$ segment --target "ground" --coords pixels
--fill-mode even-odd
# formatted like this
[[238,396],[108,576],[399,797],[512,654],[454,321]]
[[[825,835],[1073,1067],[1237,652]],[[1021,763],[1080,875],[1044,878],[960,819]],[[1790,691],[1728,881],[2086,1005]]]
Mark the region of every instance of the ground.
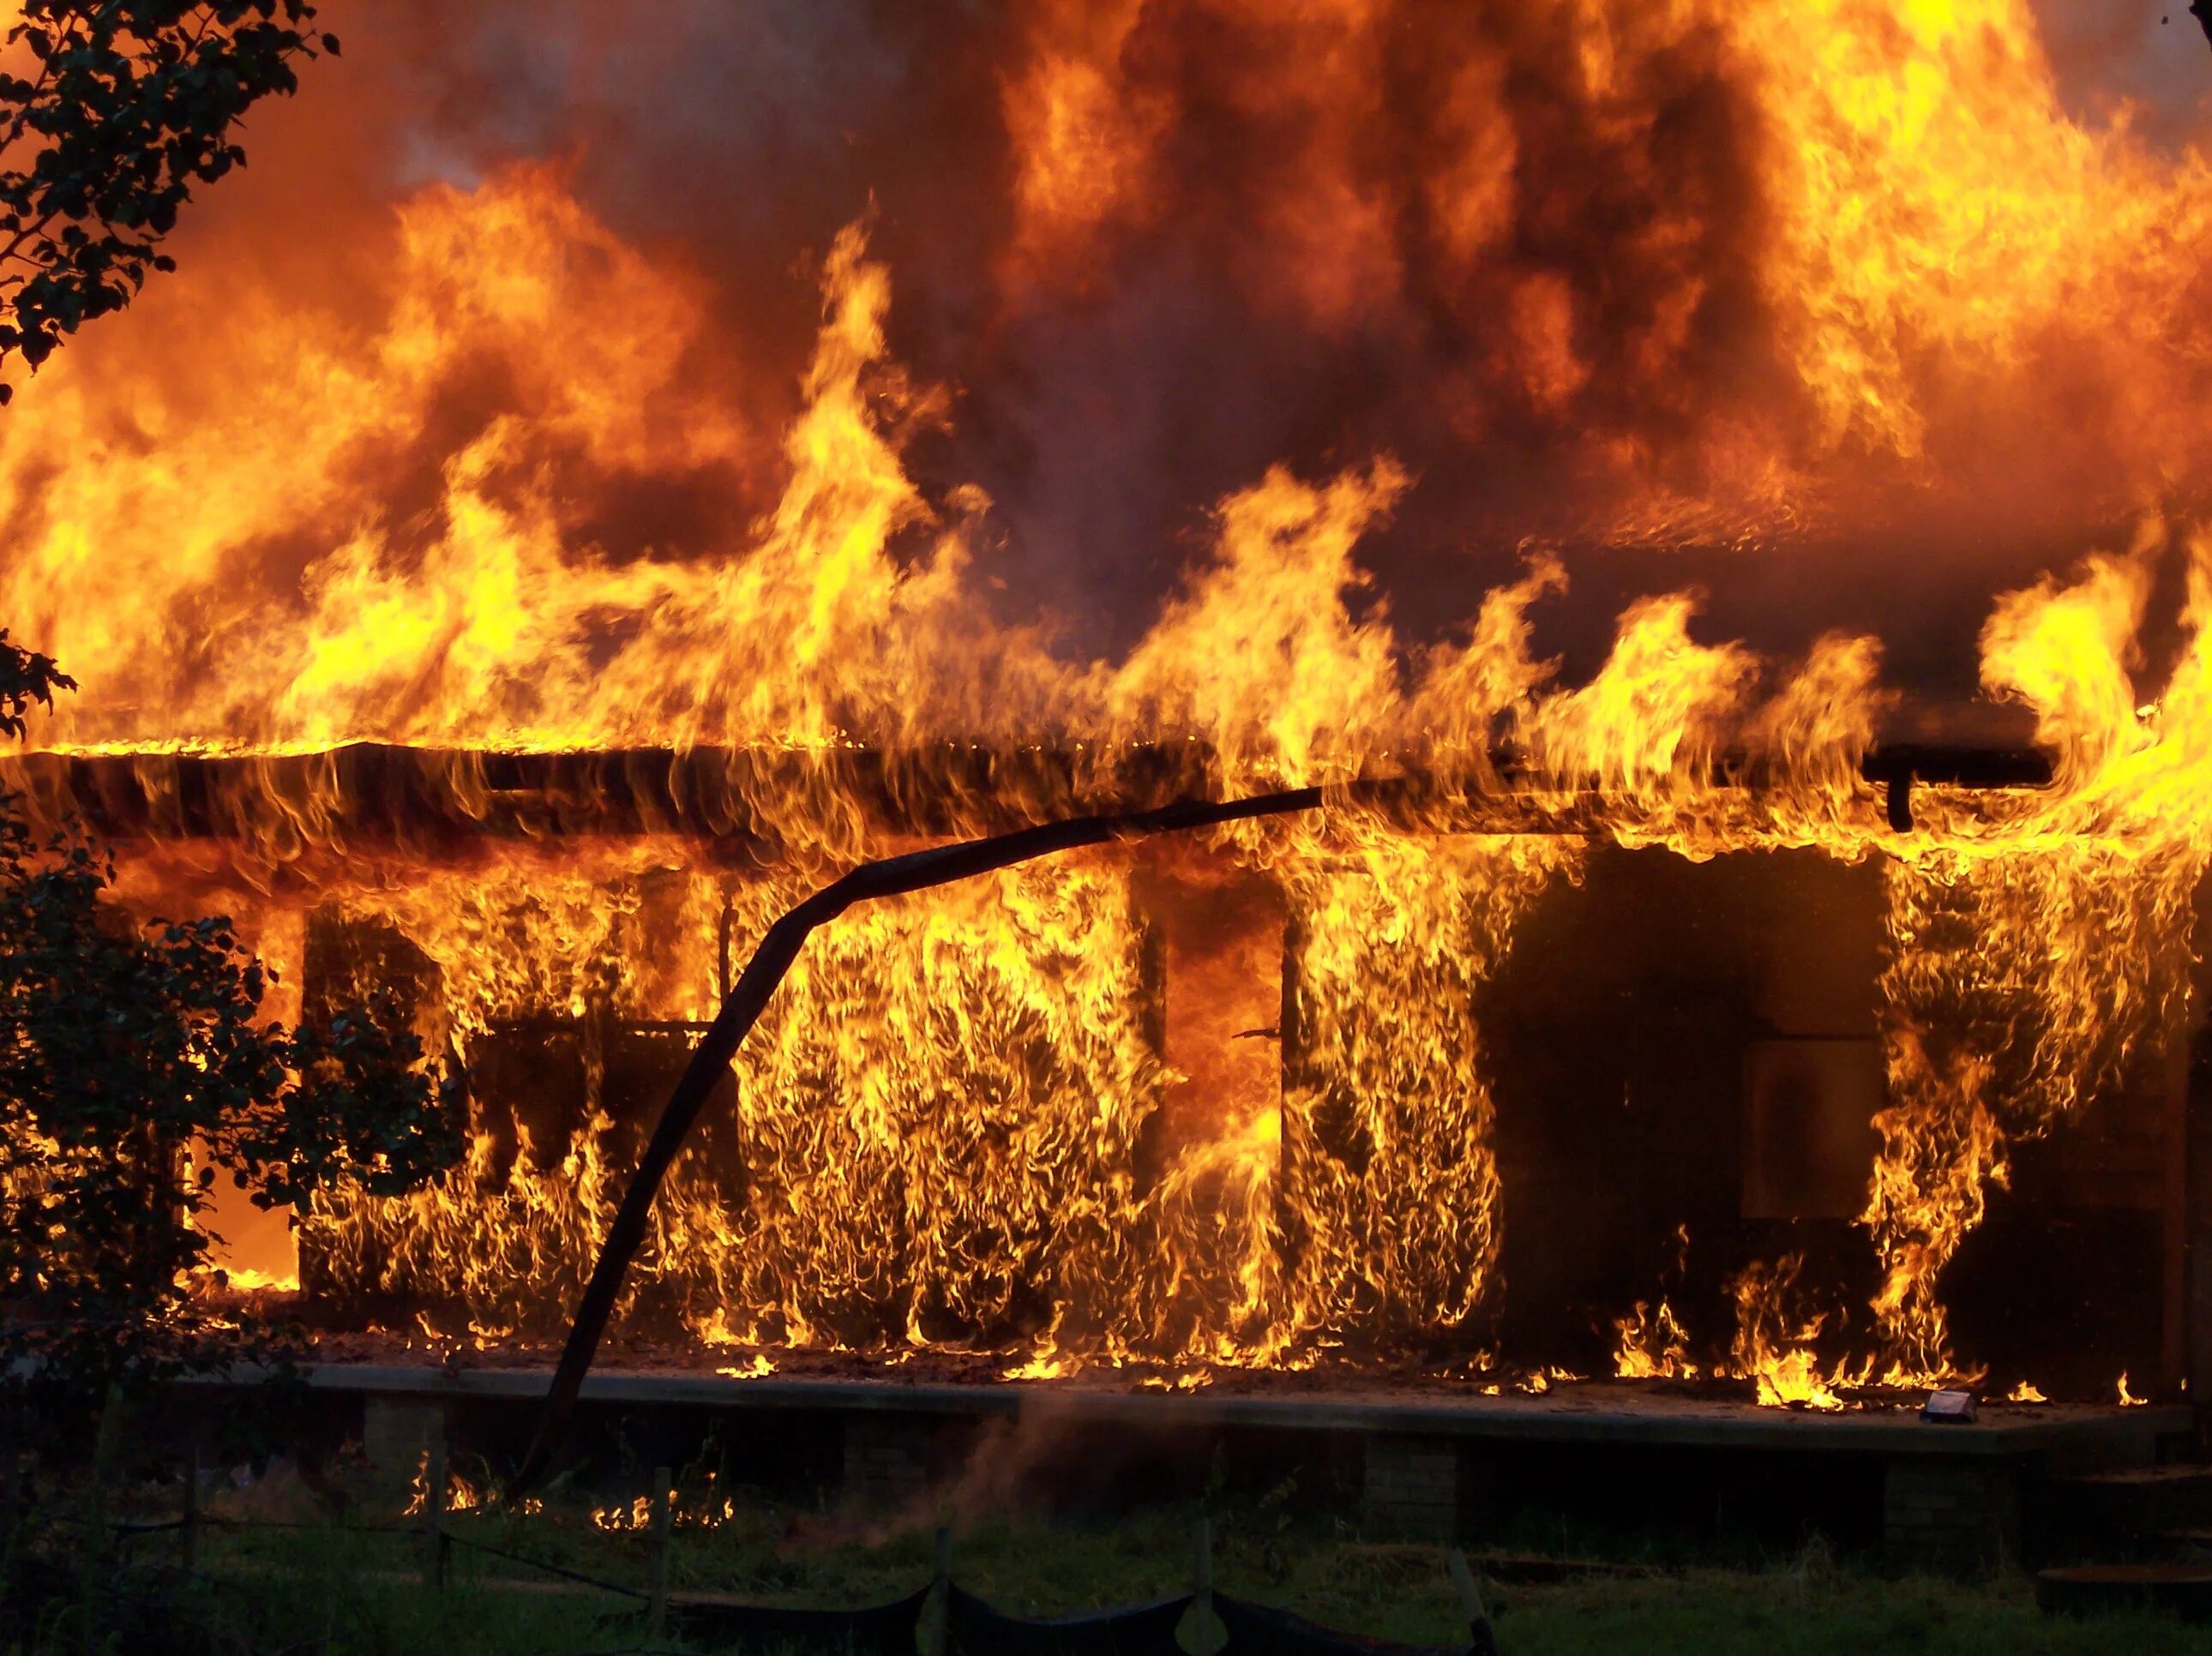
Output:
[[[2014,1571],[1967,1583],[1887,1576],[1812,1544],[1793,1555],[1686,1563],[1661,1538],[1632,1548],[1563,1534],[1519,1538],[1510,1563],[1491,1563],[1485,1584],[1504,1656],[1841,1656],[1892,1651],[1925,1656],[2071,1656],[2075,1653],[2212,1653],[2212,1632],[2145,1612],[2077,1621],[2042,1616],[2027,1577]],[[358,1509],[345,1527],[297,1518],[302,1527],[210,1532],[201,1544],[198,1586],[185,1586],[180,1620],[207,1624],[228,1650],[391,1656],[422,1650],[517,1656],[650,1648],[632,1602],[550,1586],[552,1579],[466,1545],[457,1547],[442,1593],[412,1579],[423,1555],[422,1538]],[[1443,1554],[1434,1548],[1369,1541],[1340,1520],[1291,1513],[1284,1502],[1212,1503],[1217,1589],[1370,1635],[1443,1643],[1464,1637]],[[933,1533],[739,1499],[736,1515],[712,1527],[678,1530],[671,1552],[671,1584],[789,1604],[852,1606],[897,1599],[930,1579]],[[1028,1522],[981,1514],[954,1530],[954,1574],[963,1586],[1009,1613],[1058,1613],[1173,1595],[1188,1588],[1197,1507],[1183,1504],[1091,1523]],[[596,1528],[586,1508],[555,1502],[526,1520],[471,1513],[454,1520],[458,1537],[635,1586],[650,1580],[650,1538]],[[142,1576],[175,1584],[173,1535],[153,1533],[131,1544]],[[1530,1580],[1532,1558],[1601,1553],[1612,1568]],[[21,1647],[35,1653],[79,1649],[73,1630],[58,1625]],[[267,1520],[272,1512],[232,1498],[210,1507]],[[495,1584],[528,1577],[533,1590]]]

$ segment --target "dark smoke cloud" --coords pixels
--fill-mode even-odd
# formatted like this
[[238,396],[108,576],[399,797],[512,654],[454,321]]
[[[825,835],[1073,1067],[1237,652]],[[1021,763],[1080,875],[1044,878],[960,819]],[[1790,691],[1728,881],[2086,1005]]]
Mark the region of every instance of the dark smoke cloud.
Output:
[[[301,98],[256,120],[250,179],[212,192],[181,253],[248,262],[240,279],[292,282],[307,302],[342,308],[366,279],[350,256],[403,193],[433,178],[467,185],[520,158],[558,157],[591,209],[636,241],[671,247],[710,276],[734,368],[731,392],[765,428],[791,410],[817,308],[812,266],[841,224],[872,211],[874,248],[894,269],[894,348],[918,374],[953,389],[952,428],[914,451],[927,485],[979,482],[998,501],[1000,604],[1069,617],[1071,648],[1116,651],[1142,630],[1203,531],[1209,505],[1279,461],[1310,476],[1389,450],[1419,479],[1395,525],[1366,549],[1405,633],[1446,633],[1534,537],[1567,543],[1577,591],[1540,612],[1548,642],[1586,671],[1628,593],[1701,581],[1712,594],[1712,627],[1788,652],[1832,624],[1882,631],[1905,670],[1962,686],[1990,592],[2111,534],[2124,509],[2091,499],[2059,526],[2017,490],[1972,488],[1968,507],[1911,496],[1762,551],[1692,534],[1664,551],[1608,549],[1602,525],[1632,486],[1726,494],[1725,439],[1743,430],[1785,455],[1809,452],[1813,413],[1778,351],[1759,277],[1771,143],[1724,41],[1711,31],[1638,45],[1638,8],[1620,9],[1622,87],[1593,94],[1565,9],[1497,3],[1397,6],[1337,82],[1285,15],[1176,0],[1147,5],[1118,66],[1129,86],[1173,112],[1134,213],[1102,225],[1078,252],[1079,282],[1010,276],[1014,170],[1002,93],[1028,63],[1027,9],[942,0],[507,1],[479,6],[380,0],[326,8],[347,55],[313,70]],[[2131,98],[2162,143],[2196,131],[2212,62],[2192,24],[2160,29],[2142,7],[2041,4],[2065,97],[2088,120]],[[1434,183],[1468,147],[1468,70],[1483,64],[1513,152],[1510,212],[1476,255],[1455,251]],[[1313,302],[1317,241],[1285,228],[1285,203],[1339,187],[1378,226],[1343,303]],[[1537,396],[1544,306],[1567,318],[1576,377]],[[653,524],[663,551],[705,555],[727,527],[670,508]],[[1955,464],[2015,474],[2035,432]],[[2084,452],[2085,499],[2109,455]]]

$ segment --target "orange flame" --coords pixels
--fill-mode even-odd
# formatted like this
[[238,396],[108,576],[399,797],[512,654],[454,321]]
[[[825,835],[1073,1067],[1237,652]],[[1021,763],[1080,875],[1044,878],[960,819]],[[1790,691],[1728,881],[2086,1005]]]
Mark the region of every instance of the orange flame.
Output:
[[[0,428],[0,615],[90,684],[6,771],[49,816],[76,805],[55,755],[116,755],[175,822],[182,754],[248,761],[210,786],[222,854],[140,846],[125,893],[141,907],[226,882],[281,953],[304,922],[390,934],[423,962],[426,1022],[466,1044],[529,1016],[574,1024],[584,1103],[562,1131],[478,1119],[461,1168],[409,1198],[341,1197],[301,1220],[307,1262],[324,1286],[422,1296],[441,1324],[502,1339],[565,1301],[605,1236],[634,1130],[609,1104],[608,1028],[696,1023],[716,998],[720,965],[817,879],[917,837],[880,821],[877,795],[931,802],[921,839],[1099,802],[1140,755],[1182,786],[1224,793],[1417,773],[1407,803],[1217,835],[1208,853],[1274,889],[1290,919],[1279,1083],[1199,1100],[1179,1142],[1156,1143],[1168,1090],[1216,1088],[1158,1029],[1156,939],[1120,851],[848,916],[816,940],[740,1059],[719,1147],[688,1155],[661,1201],[630,1305],[722,1346],[988,1347],[1026,1377],[1143,1353],[1213,1366],[1301,1362],[1346,1333],[1461,1337],[1495,1303],[1505,1204],[1474,1005],[1534,901],[1599,837],[1697,857],[1790,846],[1886,861],[1887,1102],[1863,1219],[1882,1274],[1863,1370],[1917,1385],[1958,1370],[1938,1284],[2021,1139],[2047,1131],[2179,1027],[2188,907],[2212,828],[2212,546],[2188,523],[2148,516],[2136,545],[1999,597],[1980,639],[1984,690],[2028,707],[2058,774],[2043,794],[1917,792],[1910,830],[1891,826],[1860,767],[1893,701],[1875,637],[1830,630],[1787,668],[1701,631],[1697,593],[1638,597],[1587,683],[1537,656],[1531,612],[1567,590],[1569,556],[1531,533],[1523,571],[1443,640],[1417,645],[1376,591],[1371,548],[1432,478],[1377,445],[1349,447],[1329,476],[1255,463],[1213,510],[1204,549],[1132,648],[1091,661],[993,609],[991,502],[912,457],[955,405],[891,360],[891,276],[855,224],[823,258],[821,321],[788,424],[763,423],[703,272],[620,235],[548,166],[417,192],[381,231],[356,315],[255,289],[180,288],[229,365],[219,387],[186,360],[125,373],[92,342],[59,360]],[[1020,7],[997,85],[1011,198],[989,277],[1014,315],[1100,292],[1116,252],[1217,206],[1237,215],[1221,281],[1285,338],[1465,333],[1434,394],[1454,439],[1496,460],[1504,433],[1563,461],[1545,527],[1624,543],[1785,539],[1960,498],[2013,522],[2201,493],[2206,161],[2066,113],[2026,0],[1587,3],[1499,30],[1474,15],[1433,76],[1400,74],[1409,9],[1380,0],[1284,8],[1208,0],[1181,23],[1137,3]],[[477,820],[492,817],[489,755],[665,750],[728,831],[445,849],[362,839],[337,749],[393,743]],[[1788,1258],[1741,1277],[1734,1362],[1770,1402],[1839,1407],[1845,1364],[1820,1362]],[[2190,568],[2180,663],[2154,699],[2140,679],[2155,559],[2179,551]],[[1194,113],[1263,138],[1218,203],[1178,170]],[[1620,1325],[1621,1374],[1690,1373],[1684,1333],[1664,1301]],[[1540,83],[1617,191],[1593,203],[1524,101]],[[647,493],[680,494],[709,529],[687,555],[623,522]],[[1594,276],[1560,226],[1631,224]],[[1399,79],[1427,112],[1420,145],[1384,144]],[[1717,160],[1669,110],[1712,107],[1731,136]],[[1252,46],[1201,75],[1180,28]],[[2155,457],[2131,435],[2178,409]],[[1010,754],[1065,761],[1023,783]]]

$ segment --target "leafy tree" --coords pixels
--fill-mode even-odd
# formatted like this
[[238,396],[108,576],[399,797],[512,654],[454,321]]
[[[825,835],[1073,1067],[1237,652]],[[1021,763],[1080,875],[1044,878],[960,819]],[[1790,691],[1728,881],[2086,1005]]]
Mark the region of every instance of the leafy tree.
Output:
[[26,731],[25,716],[34,701],[50,707],[55,688],[76,688],[75,681],[60,672],[52,658],[28,651],[10,642],[6,628],[0,628],[0,734],[21,737]]
[[[421,1042],[394,1005],[350,1008],[298,1028],[258,1020],[269,977],[223,918],[137,925],[106,900],[114,876],[110,855],[79,830],[40,843],[11,798],[0,794],[0,1393],[13,1390],[51,1429],[85,1417],[112,1389],[252,1358],[283,1362],[295,1337],[195,1292],[207,1277],[213,1239],[204,1222],[216,1179],[228,1176],[263,1207],[305,1201],[343,1183],[385,1195],[410,1187],[451,1162],[460,1150],[458,1080],[428,1071]],[[68,682],[51,663],[0,638],[0,719],[20,735],[24,709]]]
[[[0,74],[0,365],[16,354],[34,370],[82,323],[125,307],[152,272],[174,268],[159,247],[197,184],[214,182],[246,159],[234,134],[246,111],[266,95],[295,90],[297,61],[340,49],[336,37],[309,33],[316,8],[306,0],[23,0],[21,20],[7,33],[27,74]],[[13,389],[0,383],[0,404]]]
[[[11,797],[0,792],[0,1389],[53,1427],[136,1382],[292,1350],[289,1334],[196,1296],[215,1240],[204,1223],[216,1178],[227,1174],[264,1206],[301,1201],[342,1182],[386,1193],[416,1184],[459,1153],[454,1082],[428,1071],[419,1040],[392,1006],[350,1009],[297,1029],[257,1021],[269,980],[222,918],[138,926],[105,898],[115,877],[110,855],[80,830],[40,842]],[[0,73],[0,363],[17,355],[34,370],[82,323],[127,306],[150,273],[174,268],[160,246],[192,191],[245,162],[234,130],[254,102],[295,88],[297,60],[339,51],[335,37],[309,33],[316,7],[305,0],[24,0],[5,39],[26,73]],[[22,737],[31,710],[76,684],[52,659],[14,644],[0,629],[0,736]]]

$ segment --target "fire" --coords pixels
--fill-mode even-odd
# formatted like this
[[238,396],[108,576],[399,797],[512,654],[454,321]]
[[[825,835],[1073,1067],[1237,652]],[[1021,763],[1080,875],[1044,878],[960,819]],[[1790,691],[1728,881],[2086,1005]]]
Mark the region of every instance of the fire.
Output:
[[2106,320],[2126,325],[2117,276],[2130,232],[2162,221],[2172,211],[2119,134],[2102,139],[2082,130],[2059,111],[2030,8],[2020,0],[1976,0],[1863,9],[1825,0],[1811,6],[1746,8],[1743,33],[1764,60],[1777,147],[1790,162],[1790,219],[1779,240],[1771,279],[1795,284],[1794,340],[1828,433],[1861,434],[1911,461],[1924,457],[1931,440],[1925,389],[1914,385],[1913,353],[1938,345],[1948,373],[1999,372],[2021,358],[2033,332],[2082,300],[2113,306],[2107,317],[2078,317],[2085,332]]
[[1000,1377],[1008,1380],[1045,1380],[1059,1379],[1080,1371],[1080,1362],[1057,1354],[1048,1341],[1022,1363],[1002,1370]]
[[[708,1478],[708,1487],[700,1497],[686,1501],[683,1491],[674,1488],[666,1492],[671,1528],[711,1529],[730,1521],[736,1513],[735,1498],[714,1494],[711,1472]],[[652,1529],[654,1520],[654,1503],[650,1495],[639,1495],[628,1503],[592,1508],[588,1520],[593,1527],[605,1532],[644,1532]]]
[[1850,1383],[1841,1364],[1825,1374],[1814,1346],[1826,1319],[1822,1314],[1806,1315],[1792,1307],[1802,1259],[1789,1255],[1771,1267],[1753,1266],[1741,1274],[1735,1286],[1740,1319],[1732,1354],[1736,1374],[1756,1381],[1759,1403],[1770,1406],[1793,1406],[1821,1410],[1837,1410],[1845,1406],[1836,1388]]
[[1293,1028],[1287,1029],[1282,1192],[1297,1227],[1286,1239],[1302,1304],[1291,1320],[1299,1330],[1415,1331],[1466,1324],[1492,1291],[1501,1225],[1499,1183],[1492,1143],[1495,1110],[1473,1041],[1474,992],[1509,951],[1513,923],[1548,882],[1571,867],[1571,851],[1547,841],[1473,839],[1441,852],[1398,842],[1370,848],[1354,871],[1291,886],[1304,919],[1291,944]]
[[[553,1331],[605,1236],[636,1143],[626,1111],[783,907],[859,858],[1143,793],[1334,788],[1328,810],[1217,835],[1189,854],[1268,892],[1267,924],[1221,960],[1194,960],[1158,910],[1205,883],[1119,848],[848,915],[810,944],[661,1200],[626,1312],[769,1374],[782,1348],[988,1351],[1012,1380],[1145,1358],[1199,1373],[1306,1363],[1355,1342],[1468,1350],[1501,1305],[1506,1189],[1480,1000],[1544,893],[1581,876],[1592,839],[1699,858],[1792,847],[1882,862],[1887,924],[1879,1018],[1888,1090],[1861,1221],[1881,1276],[1869,1326],[1803,1306],[1792,1256],[1741,1276],[1730,1366],[1770,1403],[1834,1409],[1855,1378],[1923,1386],[1960,1373],[1940,1283],[2022,1141],[2051,1130],[2182,1028],[2188,910],[2212,824],[2212,547],[2178,505],[2201,494],[2206,161],[2066,112],[2025,1],[1591,4],[1513,20],[1369,0],[1298,8],[1036,2],[1018,9],[995,81],[1006,223],[974,298],[1009,343],[1109,300],[1123,267],[1218,213],[1190,258],[1285,345],[1419,355],[1412,338],[1464,337],[1393,437],[1251,464],[1220,490],[1158,609],[1096,653],[1000,604],[1009,520],[945,453],[973,393],[899,366],[892,270],[864,218],[831,237],[795,403],[700,255],[645,245],[594,211],[574,171],[528,164],[416,191],[368,233],[350,303],[310,304],[255,282],[180,290],[226,364],[217,388],[189,355],[134,376],[88,347],[60,358],[0,427],[0,616],[88,682],[8,775],[50,817],[75,807],[65,758],[119,756],[157,804],[149,840],[183,840],[185,755],[235,758],[200,802],[222,849],[136,844],[125,889],[141,909],[216,892],[288,963],[370,945],[413,974],[426,1033],[481,1060],[532,1031],[574,1060],[568,1105],[480,1107],[459,1168],[407,1198],[343,1196],[299,1218],[300,1277],[313,1292],[404,1301],[483,1343]],[[1712,634],[1711,596],[1681,589],[1630,599],[1593,674],[1571,682],[1534,642],[1588,543],[1727,542],[1776,560],[1814,531],[1874,540],[1916,514],[2002,496],[1990,532],[2136,517],[2136,542],[1998,597],[1979,640],[1984,693],[2027,708],[2057,773],[2048,791],[1915,789],[1904,827],[1860,771],[1899,695],[1869,632],[1808,629],[1789,660]],[[499,759],[615,754],[694,816],[557,839],[532,820],[465,848],[357,825],[374,793],[342,755],[359,743],[398,749],[387,786],[429,790],[472,823],[507,822]],[[1392,609],[1376,550],[1468,455],[1495,499],[1469,511],[1522,564],[1455,628]],[[1664,1298],[1615,1324],[1620,1376],[1694,1375],[1691,1337]],[[1233,1029],[1172,1001],[1162,979],[1251,981],[1270,963],[1287,987]],[[2154,685],[2143,643],[2161,560],[2189,571],[2179,664]],[[1386,806],[1363,808],[1350,785],[1407,778]],[[1215,124],[1258,137],[1224,158],[1204,149]],[[274,1252],[234,1285],[295,1281]],[[2174,410],[2157,458],[2127,439]]]
[[[2170,330],[2203,231],[2206,180],[2196,160],[2162,160],[2124,121],[2093,128],[2064,108],[2028,0],[1860,4],[1702,0],[1659,9],[1601,2],[1547,15],[1521,9],[1443,16],[1388,0],[1281,10],[1239,0],[1207,0],[1176,22],[1135,4],[1026,6],[1018,60],[1002,77],[1014,227],[1001,278],[1028,305],[1039,288],[1093,289],[1113,258],[1137,257],[1195,215],[1224,216],[1269,258],[1227,259],[1224,278],[1268,320],[1327,334],[1428,303],[1482,340],[1477,363],[1443,379],[1455,425],[1484,438],[1512,418],[1581,428],[1577,472],[1620,509],[1612,526],[1668,534],[1722,519],[1758,535],[1836,508],[1846,485],[2002,479],[2002,460],[1969,452],[1977,436],[2018,455],[2057,405],[2033,365],[2055,359],[2118,434],[2130,416],[2190,398]],[[1780,401],[1707,382],[1717,335],[1754,305],[1789,394]],[[1176,138],[1223,123],[1241,144]],[[1601,243],[1581,265],[1560,226]],[[2124,443],[2098,442],[2098,459],[2126,462]],[[1411,161],[1396,171],[1375,158],[1392,145]],[[1684,131],[1685,108],[1700,108],[1708,130]]]
[[300,1285],[296,1273],[272,1274],[251,1266],[241,1266],[225,1270],[224,1273],[229,1288],[240,1292],[251,1293],[272,1290],[277,1292],[296,1292]]
[[[504,1505],[502,1494],[495,1482],[488,1479],[479,1483],[448,1469],[443,1510],[450,1514],[491,1511]],[[422,1452],[409,1483],[409,1500],[402,1513],[402,1517],[422,1517],[428,1509],[431,1482],[429,1451]],[[505,1510],[526,1516],[544,1512],[543,1500],[527,1496]]]
[[1145,173],[1170,115],[1158,99],[1130,94],[1120,82],[1119,66],[1144,9],[1140,0],[1117,0],[1103,6],[1079,0],[1055,0],[1039,8],[1031,26],[1031,60],[1004,88],[1006,123],[1020,159],[1013,193],[1018,226],[1010,259],[1018,277],[1032,281],[1073,274],[1065,255],[1097,225],[1143,215]]
[[[1515,1376],[1512,1381],[1513,1389],[1531,1395],[1546,1395],[1558,1385],[1576,1383],[1586,1378],[1569,1369],[1554,1365],[1526,1372]],[[1486,1394],[1495,1394],[1498,1388],[1488,1386],[1484,1388]]]
[[1613,1361],[1616,1377],[1625,1379],[1696,1379],[1698,1368],[1690,1355],[1688,1334],[1663,1296],[1654,1307],[1638,1301],[1632,1315],[1617,1319],[1614,1325],[1618,1341]]
[[2059,787],[2023,817],[1997,825],[1963,824],[1911,847],[1890,871],[1892,957],[1884,981],[1892,1104],[1875,1122],[1884,1139],[1866,1216],[1888,1277],[1874,1309],[1909,1385],[1950,1374],[1952,1356],[1934,1278],[1982,1214],[1985,1186],[2005,1181],[2007,1142],[2045,1131],[2118,1076],[2135,1052],[2179,1039],[2191,893],[2202,872],[2208,770],[2203,765],[2207,564],[2203,543],[2189,541],[2191,639],[2154,717],[2147,717],[2130,674],[2159,525],[2150,524],[2129,559],[2094,559],[2074,584],[2049,581],[2003,599],[1984,634],[1984,680],[1993,691],[2027,701],[2058,761]]

